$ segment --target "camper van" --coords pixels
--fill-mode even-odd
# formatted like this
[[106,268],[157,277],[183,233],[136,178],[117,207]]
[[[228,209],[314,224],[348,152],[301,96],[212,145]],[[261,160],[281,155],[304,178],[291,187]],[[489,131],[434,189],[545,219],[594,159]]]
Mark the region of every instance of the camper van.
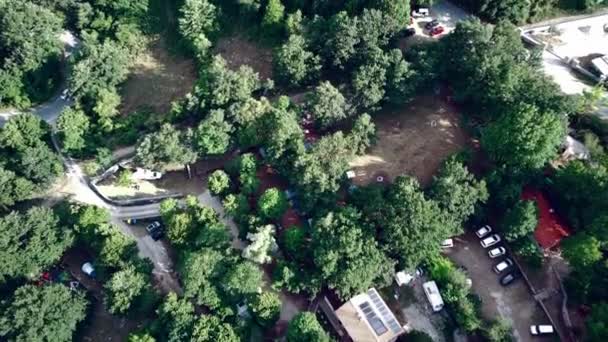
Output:
[[430,281],[423,284],[423,288],[426,296],[429,301],[434,312],[438,312],[441,311],[444,305],[441,295],[435,282],[434,281]]

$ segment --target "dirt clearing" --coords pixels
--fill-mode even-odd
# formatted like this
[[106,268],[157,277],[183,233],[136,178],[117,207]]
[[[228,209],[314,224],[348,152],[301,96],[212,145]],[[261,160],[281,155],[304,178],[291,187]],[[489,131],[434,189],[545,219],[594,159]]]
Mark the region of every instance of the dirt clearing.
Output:
[[391,181],[399,175],[406,174],[417,178],[422,185],[428,185],[444,159],[450,155],[461,150],[465,146],[467,139],[465,133],[460,126],[460,118],[453,106],[436,96],[428,96],[417,97],[413,102],[399,109],[384,110],[373,117],[377,128],[377,143],[366,155],[356,158],[351,164],[351,168],[357,174],[353,181],[355,185],[365,185],[375,181]]
[[172,102],[181,98],[192,90],[197,77],[195,65],[193,60],[170,54],[163,39],[159,38],[150,42],[148,48],[137,60],[128,79],[121,90],[122,100],[119,113],[126,115],[134,111],[142,109],[149,109],[155,113],[164,114],[170,110]]
[[234,36],[230,37],[222,37],[217,43],[214,52],[220,54],[226,61],[230,69],[234,70],[243,65],[249,65],[253,70],[259,74],[261,80],[272,79],[272,52],[270,48],[266,48],[249,41],[245,38],[240,36]]

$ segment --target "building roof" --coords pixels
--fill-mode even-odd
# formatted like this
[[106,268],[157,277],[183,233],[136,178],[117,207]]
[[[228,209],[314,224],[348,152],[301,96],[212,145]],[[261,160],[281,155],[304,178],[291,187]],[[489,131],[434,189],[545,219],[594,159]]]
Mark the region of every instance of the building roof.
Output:
[[522,194],[522,199],[535,201],[539,210],[539,221],[534,233],[534,236],[539,245],[544,249],[550,249],[558,246],[563,238],[569,236],[571,231],[563,219],[560,218],[550,204],[548,200],[542,192],[538,190],[530,188],[525,188]]
[[374,287],[365,292],[352,298],[335,311],[336,315],[353,341],[362,342],[388,342],[395,341],[397,337],[405,332],[394,315],[380,296]]

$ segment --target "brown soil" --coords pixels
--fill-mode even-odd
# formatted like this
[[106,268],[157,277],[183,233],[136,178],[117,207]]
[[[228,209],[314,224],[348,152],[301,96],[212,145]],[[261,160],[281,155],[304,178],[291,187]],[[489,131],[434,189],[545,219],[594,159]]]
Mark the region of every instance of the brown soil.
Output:
[[192,90],[197,77],[195,65],[192,60],[170,54],[167,49],[163,40],[159,38],[150,42],[147,51],[138,58],[127,81],[121,90],[122,100],[119,113],[125,115],[141,109],[149,109],[156,113],[163,114],[170,110],[172,102],[181,98]]
[[461,150],[465,146],[467,138],[464,132],[460,126],[459,117],[454,108],[438,97],[434,96],[420,96],[408,105],[398,109],[386,110],[376,115],[374,119],[377,129],[377,143],[368,154],[357,158],[351,164],[351,168],[356,174],[353,184],[364,185],[376,181],[379,176],[383,177],[382,181],[391,181],[397,176],[406,174],[417,178],[422,185],[428,185],[444,159],[452,154]]
[[243,65],[249,65],[253,70],[259,74],[261,80],[272,79],[272,53],[271,49],[263,47],[249,41],[246,38],[238,36],[220,38],[213,52],[221,54],[226,61],[229,67],[234,71]]

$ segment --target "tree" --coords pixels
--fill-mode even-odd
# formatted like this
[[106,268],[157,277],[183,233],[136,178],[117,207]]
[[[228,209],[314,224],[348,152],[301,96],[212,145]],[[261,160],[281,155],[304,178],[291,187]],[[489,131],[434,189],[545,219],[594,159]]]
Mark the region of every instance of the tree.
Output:
[[263,264],[270,263],[272,259],[271,254],[276,252],[278,249],[274,235],[275,233],[275,227],[272,225],[264,225],[266,226],[259,227],[255,233],[247,233],[247,239],[252,242],[243,250],[242,255],[243,257],[256,263]]
[[347,137],[351,142],[351,147],[355,153],[359,155],[363,155],[367,150],[375,142],[376,134],[376,128],[371,118],[371,116],[366,113],[363,113],[356,119],[351,132]]
[[594,342],[599,342],[603,341],[608,334],[608,303],[597,303],[592,306],[591,313],[587,320],[587,325],[589,337],[589,341]]
[[531,2],[519,0],[486,0],[481,7],[480,15],[481,14],[493,22],[497,22],[501,20],[507,20],[515,24],[522,24],[526,22],[530,13]]
[[10,299],[3,303],[3,307],[0,311],[0,336],[7,340],[16,341],[59,341],[72,341],[73,334],[76,330],[78,323],[85,319],[87,302],[83,295],[74,292],[62,284],[52,284],[39,287],[31,285],[25,285],[17,289]]
[[109,312],[116,314],[126,314],[132,307],[134,303],[146,290],[148,280],[146,279],[145,275],[137,271],[134,266],[129,266],[113,274],[111,278],[105,286],[106,292],[106,302]]
[[440,243],[458,230],[454,225],[445,218],[437,202],[425,198],[417,181],[409,177],[398,177],[389,190],[385,205],[381,210],[381,215],[376,225],[383,228],[380,235],[381,242],[390,255],[398,259],[403,267],[414,268],[423,261],[431,258],[439,252]]
[[270,220],[275,220],[280,218],[284,214],[288,207],[287,197],[284,192],[276,188],[270,188],[265,191],[260,197],[258,201],[258,205],[259,213],[264,217]]
[[506,240],[510,242],[513,242],[522,238],[534,232],[538,224],[538,210],[535,201],[520,201],[514,205],[514,207],[507,211],[503,220],[502,227]]
[[128,342],[156,342],[156,340],[154,337],[147,333],[131,333],[128,338]]
[[198,155],[192,150],[188,144],[188,135],[178,131],[171,125],[166,123],[161,126],[160,131],[146,135],[137,146],[135,160],[143,166],[149,168],[161,168],[177,164],[189,164],[194,162]]
[[331,212],[316,222],[312,232],[312,243],[313,261],[330,288],[334,289],[341,298],[346,299],[366,290],[370,287],[387,283],[387,275],[391,274],[395,263],[384,255],[374,238],[370,233],[370,227],[366,226],[362,219],[361,214],[353,208],[348,207],[336,212]]
[[308,50],[308,46],[304,37],[300,35],[291,35],[285,43],[275,52],[273,60],[274,62],[274,67],[278,80],[285,84],[292,86],[299,86],[307,84],[318,78],[321,68],[320,58],[312,52]]
[[105,132],[111,131],[113,127],[112,118],[119,113],[117,109],[122,99],[115,88],[101,88],[96,93],[88,94],[93,97],[95,104],[92,111],[97,114],[99,124]]
[[407,335],[401,335],[404,337],[399,337],[398,341],[403,342],[433,342],[433,339],[426,333],[422,331],[416,330],[412,330],[412,331],[406,334]]
[[178,342],[188,340],[190,340],[195,321],[194,308],[193,304],[187,299],[183,298],[181,300],[175,293],[171,292],[167,296],[162,304],[157,311],[159,318],[159,320],[163,327],[162,331],[166,337],[167,341],[172,342]]
[[347,117],[346,108],[346,100],[339,90],[334,87],[328,80],[320,83],[310,95],[307,102],[307,106],[312,114],[315,121],[321,128],[327,128],[339,122]]
[[485,129],[482,135],[482,144],[495,161],[517,169],[539,168],[556,155],[558,148],[564,139],[565,131],[563,119],[553,113],[541,112],[535,107],[528,105],[520,105],[509,114],[504,115]]
[[59,225],[58,219],[51,210],[45,207],[33,207],[25,213],[12,212],[0,219],[0,230],[3,236],[0,240],[0,264],[4,265],[0,270],[0,284],[12,277],[27,277],[31,279],[37,276],[41,271],[57,262],[73,241],[73,237],[71,233]]
[[462,224],[470,216],[474,213],[477,205],[488,201],[489,195],[485,181],[477,181],[474,175],[470,173],[466,166],[455,158],[449,158],[442,166],[437,176],[434,177],[430,192],[430,197],[437,201],[441,208],[458,224]]
[[195,323],[191,341],[194,342],[210,342],[215,341],[238,342],[241,340],[233,329],[229,324],[221,322],[221,321],[218,317],[210,315],[201,315]]
[[35,189],[35,184],[28,180],[23,178],[19,178],[14,172],[0,167],[0,206],[5,207],[13,205],[17,201],[25,200],[30,196]]
[[257,322],[264,327],[272,327],[279,319],[282,306],[282,302],[279,296],[274,292],[265,291],[254,296],[249,302],[249,306]]
[[247,197],[242,194],[233,195],[235,194],[228,194],[222,202],[224,208],[227,215],[234,217],[238,222],[250,212],[249,203]]
[[294,258],[299,259],[306,254],[305,247],[306,232],[303,227],[296,226],[292,226],[287,228],[282,234],[282,251],[287,254]]
[[120,171],[116,180],[116,184],[119,186],[125,187],[129,187],[134,183],[133,178],[133,172],[128,169],[124,169]]
[[596,238],[583,232],[581,232],[563,241],[562,248],[564,257],[571,264],[573,268],[584,269],[590,266],[594,263],[602,259],[603,254],[602,253],[600,241]]
[[218,309],[222,303],[218,287],[221,282],[220,280],[227,271],[227,264],[226,257],[221,252],[213,250],[209,248],[203,248],[195,252],[191,252],[186,255],[181,266],[180,266],[184,284],[184,297],[193,299],[196,304],[200,305],[204,305],[212,309]]
[[28,112],[20,115],[8,121],[0,130],[0,146],[12,149],[19,151],[23,150],[27,147],[37,146],[48,133],[48,126],[38,117],[33,114]]
[[400,105],[409,102],[413,97],[418,87],[416,76],[422,71],[413,68],[404,58],[400,49],[393,49],[386,55],[388,65],[386,73],[386,101],[392,104]]
[[57,120],[56,126],[62,143],[63,149],[69,152],[80,152],[86,145],[85,135],[87,134],[90,124],[89,119],[83,111],[69,107],[61,113]]
[[[376,60],[371,59],[367,64],[362,65],[353,73],[352,84],[354,95],[354,101],[356,105],[364,109],[373,109],[385,96],[386,74],[386,63],[383,56]],[[381,50],[377,53],[382,53]]]
[[188,40],[193,41],[198,38],[206,36],[215,32],[218,28],[217,17],[217,11],[215,5],[207,0],[186,0],[180,9],[181,15],[178,21],[181,34]]
[[268,35],[274,36],[280,33],[280,29],[282,28],[282,22],[284,17],[284,13],[285,7],[281,2],[281,0],[269,0],[266,5],[265,11],[262,20],[262,26]]
[[498,319],[491,322],[488,328],[484,329],[484,335],[488,340],[490,342],[509,342],[513,341],[512,328],[510,324],[506,321],[502,319]]
[[31,147],[27,147],[20,153],[17,165],[19,165],[18,171],[27,179],[37,184],[45,186],[51,184],[63,171],[63,165],[57,154],[55,154],[48,146],[41,144]]
[[341,180],[349,166],[349,163],[354,156],[354,152],[348,141],[340,131],[331,135],[322,138],[306,153],[299,155],[295,162],[295,168],[294,172],[297,184],[313,193],[334,192],[338,190]]
[[230,268],[223,278],[221,283],[225,292],[233,302],[237,302],[241,299],[259,292],[263,283],[263,273],[257,265],[249,261],[243,261]]
[[358,17],[350,17],[346,12],[342,11],[330,18],[325,26],[318,27],[325,32],[321,36],[324,40],[318,42],[319,46],[323,46],[322,51],[323,57],[334,67],[341,70],[344,70],[356,52],[356,45],[359,43],[360,39],[357,23]]
[[232,125],[224,120],[224,112],[221,110],[213,110],[208,114],[210,115],[201,122],[194,133],[194,143],[196,144],[199,154],[204,156],[209,155],[220,155],[226,153],[231,143],[231,139]]
[[312,312],[299,312],[289,323],[287,333],[287,342],[327,342],[331,340],[320,324]]
[[[126,79],[132,60],[131,56],[126,48],[121,46],[112,40],[107,40],[100,44],[92,39],[84,40],[82,47],[73,59],[73,67],[68,82],[71,93],[77,97],[102,98],[109,94],[116,93],[113,89]],[[100,113],[106,114],[106,110],[99,110]]]
[[251,97],[252,93],[260,88],[259,75],[247,66],[242,66],[236,71],[230,70],[227,66],[226,62],[220,55],[216,55],[202,72],[196,92],[197,99],[200,101],[200,108],[224,108],[234,103],[242,102],[247,100]]
[[230,187],[230,179],[228,175],[225,171],[221,170],[216,170],[209,176],[208,185],[210,191],[213,195],[217,196],[222,194],[226,192]]

